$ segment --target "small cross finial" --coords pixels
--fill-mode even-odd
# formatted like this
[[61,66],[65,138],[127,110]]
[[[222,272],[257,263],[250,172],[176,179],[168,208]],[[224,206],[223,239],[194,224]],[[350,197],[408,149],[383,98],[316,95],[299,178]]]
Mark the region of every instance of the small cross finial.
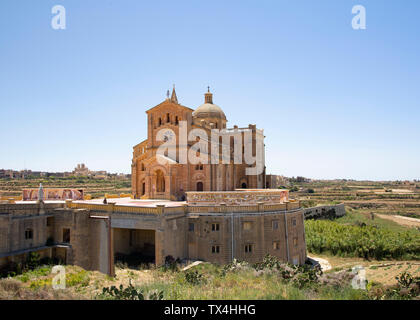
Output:
[[170,93],[169,89],[168,91],[167,89],[167,94],[166,94],[168,99],[169,99]]
[[208,86],[208,92],[210,92],[210,86]]

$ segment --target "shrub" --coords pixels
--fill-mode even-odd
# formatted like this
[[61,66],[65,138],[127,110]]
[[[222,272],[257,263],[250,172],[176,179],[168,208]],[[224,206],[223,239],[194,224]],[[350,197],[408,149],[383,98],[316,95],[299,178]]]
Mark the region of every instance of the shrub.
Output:
[[319,282],[321,285],[325,285],[332,286],[332,287],[339,288],[347,285],[348,286],[355,275],[355,274],[350,271],[346,270],[342,270],[338,272],[324,274],[319,278]]
[[26,262],[26,266],[30,269],[34,269],[40,265],[40,256],[39,254],[35,252],[31,252],[28,256]]
[[87,286],[89,283],[89,273],[83,270],[77,273],[73,273],[66,275],[66,285],[70,287],[78,285],[83,286]]
[[185,274],[185,280],[189,283],[193,285],[197,285],[205,281],[203,274],[202,274],[197,271],[187,270]]
[[322,274],[322,269],[318,266],[312,266],[308,265],[296,266],[281,262],[278,258],[270,255],[266,255],[262,261],[254,265],[255,270],[259,272],[257,276],[265,273],[260,271],[275,271],[285,282],[291,281],[294,286],[298,288],[302,288],[307,286],[312,285],[318,282],[319,278]]
[[52,284],[52,279],[40,279],[31,282],[29,287],[32,289],[36,290],[42,288],[50,287]]
[[181,262],[180,259],[176,259],[176,261],[173,256],[169,255],[165,257],[165,263],[162,267],[161,269],[164,271],[170,271],[175,272],[179,271],[179,263]]
[[158,291],[156,290],[152,291],[145,295],[142,290],[139,290],[133,286],[130,279],[128,287],[124,288],[122,283],[119,288],[114,286],[108,287],[104,287],[102,293],[102,297],[120,300],[163,300],[163,291]]
[[254,265],[254,268],[257,270],[268,269],[280,269],[282,262],[281,262],[275,257],[270,255],[266,255],[263,259],[263,261],[259,262]]
[[247,270],[251,270],[252,268],[248,262],[238,260],[235,258],[232,262],[224,266],[222,270],[222,276],[226,275],[226,273],[231,272],[235,272]]

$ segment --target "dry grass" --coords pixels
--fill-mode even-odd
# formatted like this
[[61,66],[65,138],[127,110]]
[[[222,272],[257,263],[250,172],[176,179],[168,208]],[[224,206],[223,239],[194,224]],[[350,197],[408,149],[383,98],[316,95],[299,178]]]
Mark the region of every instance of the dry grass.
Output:
[[74,300],[83,299],[83,296],[68,290],[54,290],[50,287],[47,287],[34,290],[26,286],[20,281],[16,279],[10,278],[0,279],[0,300]]
[[363,266],[366,271],[366,277],[368,281],[372,281],[386,285],[390,285],[395,284],[395,277],[405,270],[415,276],[420,276],[420,261],[402,261],[388,260],[384,261],[372,260],[367,260],[360,258],[348,258],[318,254],[317,256],[312,255],[310,256],[324,258],[330,263],[332,267],[331,271],[333,272],[341,270],[349,270],[356,266]]
[[377,214],[375,215],[380,217],[380,218],[389,220],[394,222],[400,225],[411,228],[420,227],[420,219],[414,218],[405,217],[396,215]]
[[41,275],[35,272],[31,272],[11,278],[0,279],[0,300],[11,300],[15,299],[32,300],[53,300],[94,299],[102,292],[102,288],[114,285],[127,287],[130,282],[135,286],[139,286],[146,285],[156,280],[153,270],[116,269],[116,276],[112,278],[97,271],[87,271],[77,266],[66,266],[66,278],[67,282],[66,289],[62,290],[54,290],[52,287],[52,280],[55,274]]

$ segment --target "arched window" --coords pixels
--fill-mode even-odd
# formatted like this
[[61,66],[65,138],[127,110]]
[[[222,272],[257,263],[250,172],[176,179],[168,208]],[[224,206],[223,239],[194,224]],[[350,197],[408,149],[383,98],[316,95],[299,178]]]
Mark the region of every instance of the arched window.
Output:
[[163,119],[159,118],[158,123],[159,126],[161,126],[162,122],[162,120]]
[[197,182],[197,191],[203,191],[203,182],[199,181],[201,182]]
[[179,123],[178,116],[176,116],[175,119],[175,124],[178,125]]
[[169,123],[170,121],[170,115],[171,114],[167,113],[167,121],[165,122]]
[[246,189],[247,188],[247,184],[244,182],[243,184],[242,182],[241,188]]

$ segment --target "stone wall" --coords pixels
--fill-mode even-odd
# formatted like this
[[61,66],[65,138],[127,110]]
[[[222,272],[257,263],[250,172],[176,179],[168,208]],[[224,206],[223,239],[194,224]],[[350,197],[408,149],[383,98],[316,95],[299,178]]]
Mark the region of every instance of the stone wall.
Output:
[[304,234],[303,210],[297,210],[292,212],[282,213],[233,213],[224,215],[206,214],[188,217],[189,228],[188,235],[188,253],[190,258],[197,259],[223,264],[231,262],[233,258],[244,260],[254,263],[262,260],[267,253],[279,258],[280,260],[298,264],[304,264],[306,257],[306,246]]
[[338,205],[332,205],[318,206],[309,208],[305,208],[303,209],[305,217],[305,219],[328,219],[340,217],[345,215],[346,213],[344,204],[340,204]]
[[279,204],[289,200],[289,194],[288,190],[271,189],[264,189],[262,190],[247,190],[239,191],[217,192],[186,192],[188,205],[219,205],[223,203],[227,205],[254,205],[260,202],[267,204]]
[[[139,236],[132,241],[141,248],[154,237],[155,259],[157,265],[163,264],[166,256],[183,259],[198,259],[221,264],[229,263],[234,258],[251,262],[261,261],[266,254],[270,254],[290,263],[303,264],[306,258],[306,249],[303,219],[304,212],[299,206],[299,202],[287,202],[275,205],[260,203],[256,205],[238,206],[233,205],[166,207],[148,208],[111,205],[89,205],[67,202],[67,207],[47,204],[42,208],[34,204],[0,206],[0,261],[8,261],[3,257],[12,256],[16,257],[17,250],[41,251],[49,248],[48,255],[62,258],[66,263],[80,266],[88,270],[98,270],[104,273],[113,273],[114,254],[118,252],[127,253],[133,248],[127,248],[128,237],[130,232]],[[29,226],[33,229],[33,240],[25,239],[25,229]],[[50,237],[54,245],[46,247],[46,241]],[[108,223],[111,219],[111,230]]]
[[[52,204],[0,204],[0,254],[4,254],[8,252],[17,252],[31,248],[44,247],[50,234],[50,229],[47,225],[47,218],[51,217],[55,209],[63,206],[63,204]],[[27,233],[31,233],[31,237],[27,237]]]

